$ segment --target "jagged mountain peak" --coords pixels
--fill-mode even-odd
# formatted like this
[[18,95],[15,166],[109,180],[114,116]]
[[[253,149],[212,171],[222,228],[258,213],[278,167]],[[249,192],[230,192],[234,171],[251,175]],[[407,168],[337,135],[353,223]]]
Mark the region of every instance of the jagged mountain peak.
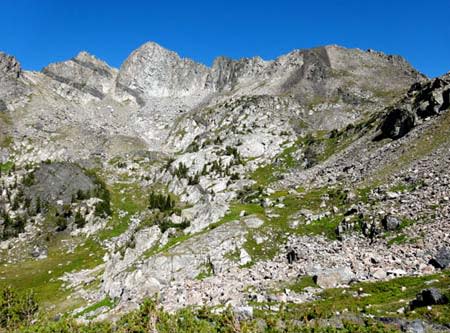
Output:
[[91,64],[93,65],[101,68],[110,70],[114,68],[109,65],[106,61],[100,59],[86,51],[80,51],[75,57],[70,60],[73,61],[80,63],[80,62],[84,64]]
[[121,100],[134,100],[140,104],[148,97],[165,97],[177,95],[181,96],[194,95],[200,92],[204,89],[206,78],[208,74],[208,68],[190,59],[181,58],[176,52],[170,51],[153,42],[148,42],[132,52],[122,65],[119,72],[116,88],[116,96]]
[[[386,84],[394,89],[402,89],[417,80],[425,78],[401,57],[386,55],[380,52],[351,49],[336,45],[321,46],[309,49],[295,50],[274,60],[264,60],[260,57],[244,58],[235,60],[225,56],[220,56],[215,59],[211,68],[187,58],[182,58],[176,53],[165,48],[154,42],[148,42],[137,49],[129,56],[120,68],[115,91],[119,100],[133,100],[144,106],[148,98],[159,97],[207,96],[207,95],[233,92],[238,95],[252,94],[257,95],[263,94],[276,95],[291,94],[306,99],[319,97],[334,98],[344,90],[344,94],[356,95],[367,99],[371,93],[379,93]],[[369,92],[345,91],[355,81],[359,90],[365,86]]]
[[[117,70],[111,67],[105,62],[99,59],[85,51],[81,51],[73,58],[69,60],[50,64],[41,71],[44,75],[56,82],[51,85],[57,93],[68,99],[77,101],[83,103],[93,100],[97,100],[105,98],[113,86],[115,78],[117,74]],[[62,84],[64,89],[58,87]]]
[[21,70],[21,66],[18,60],[13,56],[12,56],[0,51],[0,73],[5,74],[3,75],[13,76],[17,78],[20,76]]

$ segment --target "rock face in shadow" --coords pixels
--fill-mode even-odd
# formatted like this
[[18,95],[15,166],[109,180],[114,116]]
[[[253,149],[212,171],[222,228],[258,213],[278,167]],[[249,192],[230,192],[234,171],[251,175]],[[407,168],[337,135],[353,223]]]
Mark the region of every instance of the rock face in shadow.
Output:
[[411,87],[406,98],[399,102],[397,106],[388,112],[380,128],[383,137],[395,139],[401,138],[406,134],[421,121],[429,117],[437,115],[442,112],[448,110],[450,106],[450,74],[423,83],[414,83]]
[[34,201],[38,196],[41,202],[54,203],[61,200],[64,204],[70,203],[74,197],[81,193],[85,195],[94,191],[97,187],[94,181],[82,168],[75,164],[66,162],[60,162],[56,163],[42,163],[36,171],[32,175],[29,182],[29,186],[25,188],[25,195]]

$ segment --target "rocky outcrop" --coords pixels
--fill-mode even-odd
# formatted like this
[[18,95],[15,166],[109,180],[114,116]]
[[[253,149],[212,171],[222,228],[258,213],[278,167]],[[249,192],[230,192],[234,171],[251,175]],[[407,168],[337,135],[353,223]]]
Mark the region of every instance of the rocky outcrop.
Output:
[[110,92],[114,85],[117,70],[110,67],[104,62],[85,52],[81,52],[75,57],[68,61],[51,64],[42,70],[43,73],[58,83],[55,87],[58,93],[67,98],[71,99],[78,99],[78,101],[88,101],[93,99],[100,100],[104,98]]
[[34,201],[39,197],[41,202],[53,204],[59,201],[66,204],[71,202],[73,198],[80,194],[89,197],[91,192],[95,190],[98,186],[91,177],[86,174],[83,169],[76,165],[71,163],[62,162],[60,163],[42,163],[39,168],[28,176],[25,189],[25,195]]
[[207,89],[206,85],[206,81],[208,74],[208,69],[203,65],[197,63],[189,59],[182,59],[174,52],[167,50],[155,43],[151,42],[145,44],[133,52],[126,60],[121,67],[117,78],[115,95],[120,101],[132,100],[142,105],[147,98],[156,97],[185,96],[201,94]]
[[394,108],[388,113],[380,127],[382,137],[388,137],[393,139],[397,139],[405,135],[420,122],[427,118],[438,114],[449,109],[450,105],[450,73],[441,77],[422,83],[419,82],[412,85],[406,97]]
[[0,51],[0,111],[4,111],[8,109],[8,105],[12,104],[29,93],[29,88],[20,80],[22,72],[20,64],[15,57],[6,54]]

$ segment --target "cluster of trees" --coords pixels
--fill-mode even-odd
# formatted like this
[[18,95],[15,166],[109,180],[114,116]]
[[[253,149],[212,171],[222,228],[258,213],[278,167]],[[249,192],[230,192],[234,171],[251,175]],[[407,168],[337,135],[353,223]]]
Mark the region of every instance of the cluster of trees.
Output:
[[176,202],[170,194],[166,194],[155,192],[151,192],[149,196],[149,210],[157,209],[158,211],[153,214],[150,220],[151,225],[157,225],[161,228],[161,232],[165,232],[167,229],[172,228],[180,229],[182,230],[190,226],[190,222],[186,220],[182,221],[182,223],[173,223],[169,218],[170,215],[174,213],[179,213],[180,209],[176,207]]
[[[23,190],[22,185],[18,183],[17,177],[15,174],[13,182],[7,185],[4,180],[1,182],[0,192],[5,192],[5,198],[0,203],[0,218],[2,219],[2,223],[0,223],[0,239],[5,240],[9,238],[17,236],[19,233],[23,232],[26,224],[29,218],[37,214],[36,208],[32,206],[32,202],[30,198],[26,197]],[[11,170],[8,172],[12,177]],[[13,210],[14,214],[10,214]]]
[[159,211],[163,212],[167,212],[171,213],[175,207],[175,201],[170,195],[170,194],[165,195],[165,194],[155,192],[151,192],[149,198],[149,209],[159,209]]
[[94,172],[86,169],[86,172],[90,178],[91,178],[95,185],[95,189],[90,194],[91,197],[95,197],[103,200],[97,204],[95,209],[95,213],[97,216],[104,217],[111,216],[112,212],[111,205],[111,198],[109,190],[107,188],[106,183]]
[[[32,200],[24,194],[24,186],[30,186],[34,184],[35,180],[34,172],[27,173],[19,183],[18,176],[11,171],[15,169],[14,165],[7,171],[10,177],[14,176],[14,179],[6,185],[4,179],[1,184],[0,191],[5,193],[5,198],[0,203],[0,217],[2,221],[0,224],[0,240],[4,240],[16,236],[24,231],[27,221],[31,218],[39,214],[44,214],[49,226],[55,226],[57,231],[61,231],[65,230],[70,222],[74,222],[77,228],[85,227],[86,221],[79,208],[75,210],[72,206],[68,204],[61,207],[56,207],[44,200],[38,195]],[[95,215],[102,217],[106,217],[112,214],[111,205],[110,194],[103,180],[98,177],[94,172],[87,170],[86,172],[93,181],[95,185],[94,189],[90,191],[85,191],[79,190],[72,198],[72,204],[93,197],[101,198],[101,202],[97,203],[95,209]],[[0,176],[2,171],[0,166]],[[14,214],[10,213],[14,210]]]

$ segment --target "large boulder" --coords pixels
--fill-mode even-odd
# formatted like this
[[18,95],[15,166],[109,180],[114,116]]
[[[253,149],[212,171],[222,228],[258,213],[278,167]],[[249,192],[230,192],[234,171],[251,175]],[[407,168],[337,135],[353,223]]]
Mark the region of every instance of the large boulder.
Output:
[[381,131],[384,136],[395,139],[402,137],[406,134],[415,126],[417,121],[415,113],[412,110],[410,105],[406,105],[402,107],[396,108],[388,114],[381,126]]
[[313,277],[314,281],[319,287],[324,288],[334,288],[338,286],[338,285],[347,284],[354,278],[354,274],[349,267],[338,267],[334,269],[325,270],[320,272]]
[[447,304],[449,300],[446,296],[441,293],[438,289],[434,288],[428,288],[430,289],[425,289],[420,292],[413,301],[411,301],[409,305],[411,309],[414,309],[420,307],[432,305]]
[[445,247],[442,247],[438,252],[435,257],[430,260],[430,264],[434,266],[435,268],[444,269],[448,267],[450,267],[450,249]]
[[392,231],[396,230],[400,227],[401,221],[400,219],[392,215],[388,215],[383,218],[382,223],[383,226],[386,231]]

